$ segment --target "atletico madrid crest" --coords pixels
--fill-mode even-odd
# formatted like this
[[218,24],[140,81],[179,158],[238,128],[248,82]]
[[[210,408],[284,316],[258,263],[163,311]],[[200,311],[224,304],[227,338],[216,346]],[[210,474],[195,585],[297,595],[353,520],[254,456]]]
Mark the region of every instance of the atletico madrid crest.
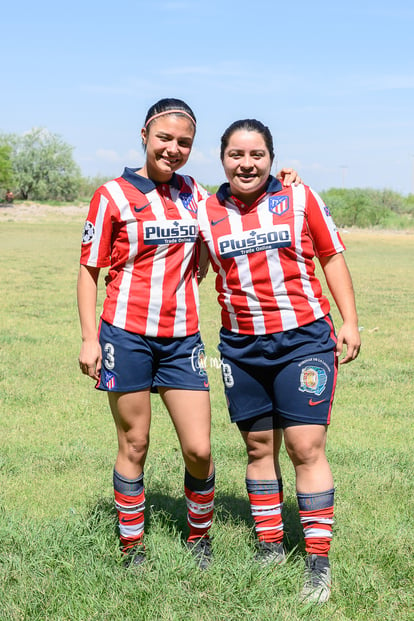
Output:
[[280,216],[287,212],[289,208],[289,196],[282,196],[274,197],[274,196],[269,198],[269,211],[275,215]]
[[184,192],[180,192],[179,197],[180,198],[182,202],[184,207],[189,211],[196,214],[197,212],[197,204],[192,193]]
[[114,390],[115,388],[116,383],[115,376],[114,374],[108,371],[107,371],[103,366],[101,372],[102,376],[102,380],[104,384],[108,390]]

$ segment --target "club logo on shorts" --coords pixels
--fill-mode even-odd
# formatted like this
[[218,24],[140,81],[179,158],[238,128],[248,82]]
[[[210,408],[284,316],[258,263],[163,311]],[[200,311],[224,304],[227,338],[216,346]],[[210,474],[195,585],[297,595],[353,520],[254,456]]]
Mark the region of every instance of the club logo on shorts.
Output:
[[322,368],[317,366],[306,366],[301,370],[300,381],[300,385],[299,389],[301,392],[305,392],[320,396],[325,389],[327,381],[327,375],[326,371]]
[[108,390],[114,390],[116,385],[115,376],[112,372],[108,372],[103,366],[101,370],[102,377],[102,381],[105,386]]
[[269,197],[269,211],[275,215],[280,216],[287,212],[289,208],[289,196],[282,196],[278,197]]
[[192,367],[194,372],[198,373],[199,376],[207,376],[206,365],[207,367],[206,360],[205,349],[203,343],[193,348],[191,356],[191,361]]
[[95,235],[95,228],[93,224],[89,221],[86,221],[84,227],[82,237],[82,244],[87,244],[91,242],[94,239]]
[[196,214],[198,209],[197,208],[197,204],[194,199],[194,197],[192,193],[182,192],[178,195],[186,209],[192,213]]

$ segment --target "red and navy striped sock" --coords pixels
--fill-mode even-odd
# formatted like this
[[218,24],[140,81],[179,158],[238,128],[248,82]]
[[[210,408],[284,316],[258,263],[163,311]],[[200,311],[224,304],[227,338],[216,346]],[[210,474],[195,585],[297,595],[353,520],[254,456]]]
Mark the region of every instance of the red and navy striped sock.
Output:
[[194,477],[186,470],[185,473],[184,487],[187,506],[187,520],[190,531],[189,530],[188,542],[203,537],[208,537],[208,533],[212,523],[214,507],[215,475],[215,471],[206,479],[198,479]]
[[276,480],[255,480],[246,478],[246,486],[250,502],[252,516],[254,521],[256,533],[259,541],[274,542],[282,543],[283,539],[283,521],[282,517],[283,499],[283,486],[282,479]]
[[136,546],[143,545],[144,523],[145,496],[144,487],[144,476],[143,472],[137,479],[129,479],[121,475],[114,468],[113,481],[114,487],[115,505],[118,515],[121,550],[124,554]]
[[327,556],[329,552],[332,536],[332,528],[334,521],[334,488],[323,492],[306,494],[302,493],[297,493],[300,518],[304,533],[306,553]]

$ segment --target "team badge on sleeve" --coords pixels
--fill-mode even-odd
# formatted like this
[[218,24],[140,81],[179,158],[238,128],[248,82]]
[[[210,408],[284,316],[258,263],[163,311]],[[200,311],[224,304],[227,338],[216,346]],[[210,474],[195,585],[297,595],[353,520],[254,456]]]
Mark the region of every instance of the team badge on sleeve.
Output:
[[89,221],[86,221],[84,226],[82,238],[82,244],[86,244],[90,243],[93,239],[95,235],[95,229],[94,225]]
[[269,198],[269,211],[275,215],[280,216],[287,212],[289,208],[289,196],[284,196],[274,197],[274,196]]

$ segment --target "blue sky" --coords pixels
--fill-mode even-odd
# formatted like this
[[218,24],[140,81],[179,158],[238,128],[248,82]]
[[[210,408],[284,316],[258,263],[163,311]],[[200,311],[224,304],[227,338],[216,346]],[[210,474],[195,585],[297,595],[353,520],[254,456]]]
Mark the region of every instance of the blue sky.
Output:
[[147,108],[160,97],[180,97],[188,102],[197,116],[198,126],[193,153],[185,170],[207,185],[224,181],[218,154],[220,137],[226,127],[237,118],[256,117],[272,128],[277,154],[277,165],[295,166],[306,183],[320,191],[332,187],[360,187],[389,188],[405,194],[414,191],[414,6],[411,0],[389,2],[366,0],[338,3],[321,1],[233,0],[133,0],[124,3],[73,0],[67,4],[45,1],[8,1],[2,6],[0,132],[22,133],[34,127],[46,127],[74,147],[74,157],[85,176],[117,176],[125,166],[141,166],[143,161],[139,133]]

